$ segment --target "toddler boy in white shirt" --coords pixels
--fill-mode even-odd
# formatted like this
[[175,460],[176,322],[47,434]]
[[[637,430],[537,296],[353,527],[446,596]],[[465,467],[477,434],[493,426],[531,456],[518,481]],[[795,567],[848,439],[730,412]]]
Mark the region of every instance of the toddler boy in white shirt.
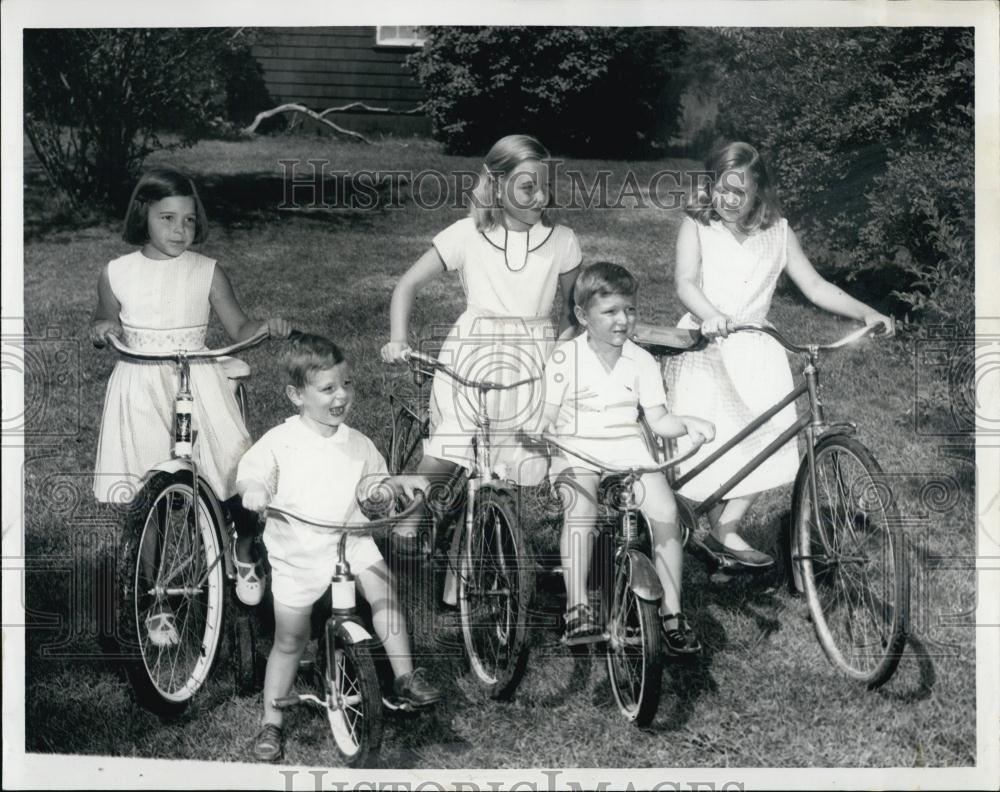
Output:
[[[246,509],[262,512],[271,501],[296,513],[327,522],[365,521],[357,501],[375,487],[387,485],[411,498],[415,490],[429,487],[425,476],[389,476],[385,461],[369,439],[345,423],[355,396],[350,370],[339,347],[323,337],[304,334],[290,342],[281,359],[287,377],[286,394],[299,412],[265,434],[244,454],[237,471],[237,490]],[[272,705],[275,699],[289,694],[310,632],[312,606],[327,592],[337,559],[337,546],[340,534],[321,531],[297,520],[272,513],[268,517],[263,537],[272,569],[271,582],[275,616],[275,636],[265,675],[263,723],[253,751],[261,761],[276,761],[283,754],[282,713]],[[397,604],[392,576],[371,536],[348,536],[345,553],[361,593],[371,606],[374,630],[384,646],[395,675],[394,694],[417,708],[435,703],[441,694],[412,664],[406,621]]]

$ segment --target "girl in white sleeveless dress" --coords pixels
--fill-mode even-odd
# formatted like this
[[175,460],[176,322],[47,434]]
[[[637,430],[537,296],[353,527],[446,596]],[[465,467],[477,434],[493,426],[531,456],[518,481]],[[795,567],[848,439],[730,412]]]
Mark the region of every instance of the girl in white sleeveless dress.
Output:
[[[126,216],[124,238],[141,249],[112,261],[102,270],[98,285],[98,302],[90,332],[93,344],[103,348],[108,334],[117,335],[127,346],[144,351],[204,350],[210,309],[215,311],[225,330],[234,341],[248,339],[265,324],[247,317],[240,307],[225,272],[215,261],[187,248],[207,238],[207,217],[192,180],[179,172],[163,169],[144,173],[133,192]],[[120,359],[108,382],[98,444],[94,484],[94,497],[101,502],[127,503],[137,494],[143,477],[154,465],[171,458],[177,375],[174,363]],[[199,469],[222,500],[234,497],[236,464],[251,444],[234,396],[220,364],[214,361],[192,361],[190,383],[194,401],[193,426],[198,435],[193,452]],[[235,555],[242,566],[237,592],[252,604],[262,595],[263,584],[250,559],[254,520],[236,520],[241,531]],[[273,337],[287,337],[292,329],[284,319],[269,319],[265,323]],[[169,625],[165,621],[160,639],[169,641]],[[239,514],[238,497],[229,505]]]
[[[819,275],[807,259],[779,207],[764,161],[750,144],[735,142],[717,148],[704,163],[708,179],[688,207],[677,240],[675,279],[678,297],[689,311],[679,322],[680,328],[697,328],[712,341],[707,349],[668,359],[663,370],[671,414],[696,414],[716,423],[716,440],[680,466],[679,475],[689,471],[792,389],[793,381],[785,349],[767,334],[745,332],[728,335],[731,323],[765,322],[779,276],[785,270],[804,295],[820,308],[873,325],[881,324],[890,336],[894,331],[892,319],[851,297]],[[709,513],[713,531],[706,544],[748,566],[769,566],[774,559],[750,547],[737,531],[741,519],[761,492],[793,481],[799,463],[796,445],[790,442],[756,468]],[[795,408],[792,404],[680,489],[681,495],[702,501],[796,420]]]

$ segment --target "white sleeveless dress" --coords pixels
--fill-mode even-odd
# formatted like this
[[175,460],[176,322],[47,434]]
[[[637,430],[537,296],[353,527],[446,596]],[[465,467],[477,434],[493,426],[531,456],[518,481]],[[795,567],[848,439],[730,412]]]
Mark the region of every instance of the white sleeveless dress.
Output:
[[[121,359],[116,364],[107,386],[95,467],[94,496],[100,502],[126,503],[133,498],[145,473],[154,465],[171,458],[175,406],[178,378],[173,362],[144,362]],[[210,308],[209,297],[216,261],[191,251],[169,260],[152,260],[138,251],[109,262],[108,271],[111,289],[121,305],[120,318],[126,346],[147,351],[204,350]],[[241,456],[251,444],[231,388],[220,365],[213,361],[195,361],[190,364],[190,382],[194,400],[193,425],[196,435],[194,454],[199,469],[222,500],[235,494],[235,472]]]
[[[663,370],[670,413],[692,415],[712,421],[716,428],[715,441],[706,445],[690,460],[678,467],[681,476],[746,426],[752,420],[784,397],[794,385],[786,351],[774,339],[761,333],[743,332],[714,340],[707,349],[666,359]],[[701,289],[710,303],[737,322],[765,322],[777,281],[787,261],[788,222],[783,217],[769,228],[752,234],[741,244],[718,220],[706,225],[696,223],[701,252]],[[780,413],[679,490],[682,495],[702,501],[797,419],[794,403]],[[726,495],[727,499],[752,494],[794,481],[799,459],[796,441],[791,441],[762,463]],[[677,325],[689,329],[700,327],[699,321],[688,312]]]

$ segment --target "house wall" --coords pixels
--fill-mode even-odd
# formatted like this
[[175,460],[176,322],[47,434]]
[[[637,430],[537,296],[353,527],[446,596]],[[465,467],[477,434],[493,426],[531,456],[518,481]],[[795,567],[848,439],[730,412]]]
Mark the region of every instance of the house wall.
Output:
[[[277,103],[297,102],[318,111],[355,102],[398,110],[408,110],[420,104],[424,97],[421,86],[402,62],[414,49],[406,47],[377,47],[375,27],[296,27],[260,29],[258,42],[251,51],[263,68],[265,85]],[[350,115],[337,113],[330,119],[351,129],[362,125],[366,131],[382,131],[406,134],[430,132],[429,120],[425,116],[383,115]]]

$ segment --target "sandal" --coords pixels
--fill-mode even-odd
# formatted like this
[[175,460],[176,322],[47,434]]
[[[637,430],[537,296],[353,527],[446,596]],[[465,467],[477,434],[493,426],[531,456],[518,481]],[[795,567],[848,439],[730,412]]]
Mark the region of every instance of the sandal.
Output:
[[565,630],[563,637],[563,643],[569,646],[602,641],[604,637],[601,628],[597,622],[592,608],[587,604],[579,604],[567,610],[564,618]]
[[267,762],[275,762],[283,757],[283,734],[281,726],[271,723],[265,723],[256,736],[253,751],[254,756],[258,761]]
[[[679,611],[675,614],[661,614],[661,625],[666,651],[670,654],[684,656],[696,655],[702,651],[702,647],[696,635],[690,626],[686,617]],[[673,622],[677,626],[667,626]]]
[[175,624],[174,614],[166,603],[158,603],[146,617],[145,626],[149,641],[157,647],[172,647],[181,643]]
[[234,536],[231,546],[231,552],[237,574],[235,588],[238,599],[246,606],[257,606],[263,598],[267,580],[260,561],[254,562],[241,562],[236,555],[236,541]]

